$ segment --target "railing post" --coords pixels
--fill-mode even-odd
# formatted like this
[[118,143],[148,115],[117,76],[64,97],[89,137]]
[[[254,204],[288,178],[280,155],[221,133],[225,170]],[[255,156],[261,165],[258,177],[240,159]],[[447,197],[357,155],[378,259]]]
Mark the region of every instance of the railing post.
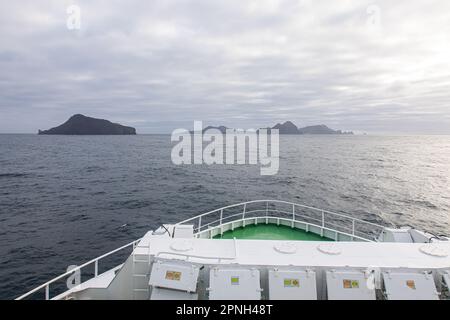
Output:
[[292,207],[292,220],[291,227],[294,228],[295,224],[295,204],[293,204]]
[[[355,219],[352,219],[352,236],[355,236]],[[353,238],[352,239],[353,241]]]
[[325,214],[323,210],[321,211],[322,215],[322,224],[321,233],[321,237],[325,236],[324,235],[325,219]]
[[198,232],[202,231],[201,230],[201,229],[202,215],[201,217],[200,215],[199,219]]
[[220,212],[220,224],[219,222],[220,229],[220,233],[222,236],[223,232],[223,228],[222,224],[223,216],[223,209],[221,209]]
[[96,278],[98,275],[98,260],[96,260],[94,266],[94,274]]
[[320,212],[322,213],[322,228],[326,227],[325,226],[325,215],[324,211]]
[[266,217],[268,217],[268,209],[269,203],[267,200],[266,205]]
[[50,295],[49,290],[50,292],[49,288],[49,284],[47,284],[45,288],[45,300],[49,300]]
[[246,204],[244,204],[243,212],[242,219],[245,219],[246,209]]

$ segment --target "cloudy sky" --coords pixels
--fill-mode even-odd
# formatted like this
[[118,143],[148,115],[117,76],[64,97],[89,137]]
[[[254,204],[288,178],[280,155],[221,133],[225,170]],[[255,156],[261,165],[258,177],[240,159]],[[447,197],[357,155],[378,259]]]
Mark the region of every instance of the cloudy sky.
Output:
[[[100,0],[10,1],[2,0],[0,4],[0,132],[32,132],[58,125],[75,113],[104,118],[136,127],[139,133],[171,132],[175,128],[191,128],[194,120],[202,120],[207,124],[248,128],[272,125],[279,121],[292,120],[300,126],[323,123],[337,129],[374,133],[408,133],[450,134],[450,0],[435,1],[293,0]],[[77,27],[67,10],[72,4],[81,8],[80,29],[69,29],[66,24]]]

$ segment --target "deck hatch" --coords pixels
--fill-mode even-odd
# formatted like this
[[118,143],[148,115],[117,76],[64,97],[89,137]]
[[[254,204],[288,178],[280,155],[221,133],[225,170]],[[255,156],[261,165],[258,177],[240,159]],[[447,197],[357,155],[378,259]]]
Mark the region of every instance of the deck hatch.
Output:
[[375,300],[376,298],[374,284],[369,279],[364,271],[350,270],[340,270],[338,271],[327,271],[326,274],[327,292],[329,300]]
[[197,281],[199,273],[199,268],[194,265],[185,263],[175,262],[156,261],[153,265],[150,276],[149,285],[156,287],[166,288],[186,291],[188,292],[192,292],[196,291]]
[[386,297],[390,300],[438,300],[439,296],[435,286],[433,275],[425,273],[401,273],[383,272],[382,274]]
[[261,300],[260,273],[258,269],[233,268],[219,268],[217,267],[210,270],[210,276],[209,299],[212,300]]
[[310,270],[301,270],[293,268],[292,270],[285,270],[275,269],[269,270],[269,299],[274,300],[317,300],[316,276],[314,271]]

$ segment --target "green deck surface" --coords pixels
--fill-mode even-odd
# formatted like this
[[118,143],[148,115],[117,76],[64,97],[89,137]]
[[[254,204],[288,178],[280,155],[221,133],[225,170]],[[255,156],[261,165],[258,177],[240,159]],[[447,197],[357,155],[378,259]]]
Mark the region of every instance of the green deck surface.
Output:
[[243,227],[239,227],[232,231],[228,231],[224,232],[222,236],[220,235],[215,236],[214,239],[244,239],[267,240],[291,240],[314,241],[335,241],[328,238],[322,237],[319,235],[298,229],[280,225],[280,226],[273,224],[259,224],[257,225],[250,225]]

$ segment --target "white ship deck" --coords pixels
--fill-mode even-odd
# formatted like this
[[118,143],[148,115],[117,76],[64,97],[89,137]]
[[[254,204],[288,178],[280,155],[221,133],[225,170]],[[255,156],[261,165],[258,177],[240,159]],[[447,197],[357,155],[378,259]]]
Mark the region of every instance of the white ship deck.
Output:
[[[149,233],[141,241],[134,251],[134,255],[149,255],[159,258],[176,258],[186,260],[195,263],[235,264],[251,266],[287,266],[291,265],[308,267],[312,266],[329,267],[349,267],[366,268],[370,267],[428,269],[448,268],[450,264],[450,255],[444,256],[434,256],[423,253],[421,249],[428,247],[444,252],[450,252],[450,243],[435,243],[431,244],[417,243],[338,242],[293,241],[255,240],[221,240],[199,239],[175,239],[167,237],[156,237]],[[275,248],[285,246],[294,253],[282,253]],[[174,250],[173,247],[180,247],[187,251],[182,252]]]
[[[224,207],[189,219],[174,225],[164,225],[157,230],[147,232],[144,237],[84,264],[38,287],[18,299],[28,298],[42,291],[46,299],[262,299],[436,299],[447,299],[450,269],[450,238],[436,236],[410,228],[390,228],[342,214],[282,201],[270,200],[260,200]],[[94,265],[94,277],[68,290],[51,294],[51,287]],[[131,247],[133,252],[124,263],[100,274],[99,265],[103,259]],[[276,282],[284,278],[284,286]],[[309,284],[304,287],[298,283]]]

